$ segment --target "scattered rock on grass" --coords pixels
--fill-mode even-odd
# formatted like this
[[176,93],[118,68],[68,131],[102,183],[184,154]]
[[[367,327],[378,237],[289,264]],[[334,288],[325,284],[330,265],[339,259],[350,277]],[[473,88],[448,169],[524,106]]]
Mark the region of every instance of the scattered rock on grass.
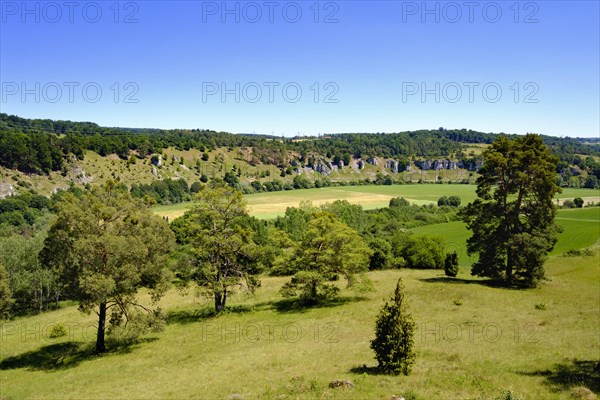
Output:
[[334,380],[329,383],[329,387],[332,388],[336,388],[341,387],[349,389],[354,388],[355,385],[350,381],[346,380]]

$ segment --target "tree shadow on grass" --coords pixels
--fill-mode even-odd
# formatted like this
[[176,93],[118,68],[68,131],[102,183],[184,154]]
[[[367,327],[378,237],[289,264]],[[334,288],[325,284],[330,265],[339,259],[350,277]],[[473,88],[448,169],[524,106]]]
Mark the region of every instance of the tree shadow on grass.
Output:
[[93,347],[88,344],[84,344],[76,342],[67,342],[48,345],[19,355],[3,359],[0,363],[0,370],[27,368],[31,370],[54,370],[70,368],[79,365],[82,361],[96,357]]
[[211,308],[200,308],[169,311],[166,317],[166,322],[168,325],[175,324],[189,324],[228,314],[241,314],[255,311],[257,306],[237,305],[232,306],[227,306],[222,312],[217,312]]
[[375,366],[371,367],[364,364],[363,365],[358,367],[354,367],[350,369],[350,373],[362,375],[364,374],[369,375],[387,375],[381,371],[382,370]]
[[211,317],[214,313],[214,310],[212,313],[207,309],[188,309],[184,310],[169,311],[166,316],[166,325],[176,324],[180,324],[184,325],[193,323],[198,322]]
[[213,308],[201,308],[177,310],[168,312],[166,318],[167,325],[176,324],[184,325],[199,322],[229,314],[240,314],[253,312],[261,310],[274,310],[280,313],[303,313],[313,309],[337,307],[348,303],[362,301],[369,298],[362,296],[346,296],[337,298],[330,300],[325,300],[318,303],[309,305],[296,298],[263,302],[250,305],[236,305],[228,306],[222,311],[218,313]]
[[513,286],[508,286],[503,282],[498,280],[486,279],[468,279],[452,277],[444,276],[436,276],[438,277],[424,278],[418,279],[422,282],[429,283],[438,283],[461,284],[465,284],[469,285],[471,284],[480,285],[488,287],[505,289],[512,290],[519,290],[524,289],[527,287]]
[[31,351],[3,359],[0,363],[0,370],[5,370],[25,368],[34,371],[51,371],[71,368],[76,366],[85,361],[112,354],[122,354],[132,352],[134,347],[142,343],[154,341],[157,338],[146,338],[122,343],[107,342],[107,346],[111,346],[108,351],[102,355],[98,355],[95,351],[95,344],[78,342],[66,342],[47,345]]
[[271,302],[272,308],[281,313],[303,313],[313,309],[328,308],[341,306],[349,303],[367,300],[368,298],[364,296],[345,296],[343,297],[338,297],[334,299],[321,301],[315,304],[307,304],[298,299],[284,299]]
[[554,387],[556,391],[565,391],[578,386],[584,386],[596,394],[600,394],[600,368],[598,360],[593,361],[589,360],[577,360],[573,360],[556,364],[552,370],[541,370],[530,372],[522,372],[521,375],[532,376],[544,376],[546,379],[546,384]]

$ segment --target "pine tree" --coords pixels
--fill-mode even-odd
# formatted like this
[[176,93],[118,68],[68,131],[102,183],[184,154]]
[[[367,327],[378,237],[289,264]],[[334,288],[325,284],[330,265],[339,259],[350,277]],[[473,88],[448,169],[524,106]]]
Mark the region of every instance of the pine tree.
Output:
[[401,277],[396,286],[394,297],[390,299],[390,302],[386,302],[381,309],[376,321],[375,338],[371,343],[371,347],[375,352],[379,370],[384,373],[398,375],[402,373],[407,376],[411,371],[415,356],[413,349],[415,324],[407,310],[404,301],[404,288]]
[[472,274],[487,277],[505,282],[507,286],[516,285],[535,286],[544,276],[543,266],[547,253],[552,250],[557,241],[560,228],[554,221],[556,207],[553,202],[554,195],[562,190],[557,186],[555,172],[558,159],[552,154],[539,135],[529,134],[513,140],[501,136],[483,153],[484,163],[477,181],[477,199],[459,213],[473,234],[467,243],[468,254],[478,254],[479,259],[472,267]]
[[450,253],[447,254],[445,260],[445,274],[448,276],[452,277],[456,277],[458,273],[459,267],[458,259],[458,255],[455,250],[454,252]]

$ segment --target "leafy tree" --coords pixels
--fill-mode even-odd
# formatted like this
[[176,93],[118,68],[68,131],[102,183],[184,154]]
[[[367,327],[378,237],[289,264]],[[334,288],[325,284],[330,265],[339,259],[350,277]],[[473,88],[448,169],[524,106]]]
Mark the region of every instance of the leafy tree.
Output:
[[379,270],[388,268],[390,264],[392,258],[391,249],[392,251],[391,244],[387,241],[380,238],[376,238],[369,241],[369,246],[372,250],[372,254],[370,257],[370,261],[369,270]]
[[594,189],[600,187],[599,180],[595,175],[589,175],[586,179],[584,186],[585,188],[589,188]]
[[575,208],[576,206],[574,201],[569,199],[565,199],[567,200],[564,200],[562,205],[563,205],[564,208]]
[[445,274],[448,276],[452,277],[456,277],[458,273],[459,267],[458,259],[458,255],[456,251],[447,254],[445,259],[444,266]]
[[257,192],[261,192],[265,189],[264,188],[263,184],[259,181],[254,181],[252,182],[251,183],[251,187]]
[[334,297],[338,291],[337,287],[327,282],[341,274],[346,280],[349,287],[357,285],[359,289],[367,286],[366,276],[362,275],[359,286],[355,275],[368,271],[369,259],[372,252],[357,232],[335,218],[333,214],[326,212],[317,212],[309,222],[304,238],[296,247],[287,261],[296,272],[290,281],[283,286],[281,293],[286,297],[299,296],[304,304],[315,304],[322,300]]
[[461,200],[459,196],[449,196],[447,200],[447,205],[454,207],[459,207],[461,203]]
[[556,208],[552,200],[555,194],[561,192],[556,183],[555,171],[558,158],[552,155],[540,136],[531,134],[511,140],[505,137],[498,138],[484,153],[484,163],[477,181],[477,199],[466,207],[460,214],[473,234],[467,244],[469,254],[478,254],[480,259],[472,265],[472,274],[502,280],[508,285],[519,283],[534,287],[540,279],[544,278],[544,270],[543,266],[546,255],[555,245],[559,228],[554,222]]
[[311,183],[306,176],[302,175],[296,175],[293,180],[293,185],[294,189],[307,189],[312,187]]
[[38,255],[43,247],[47,232],[47,226],[39,231],[32,235],[33,236],[16,234],[0,238],[0,262],[6,268],[13,300],[12,313],[15,316],[33,312],[41,312],[47,310],[53,301],[57,301],[60,294],[60,288],[57,282],[57,275],[51,270],[43,266],[38,259]]
[[[392,198],[389,203],[389,207],[406,207],[410,206],[410,202],[402,197],[395,197],[397,198]],[[438,204],[439,206],[439,201]]]
[[460,206],[461,202],[461,200],[459,196],[451,196],[447,197],[445,196],[441,196],[443,197],[439,198],[437,204],[439,207],[444,206],[449,206],[456,207]]
[[139,201],[133,200],[126,191],[117,190],[114,182],[109,182],[104,186],[93,190],[78,197],[70,193],[64,196],[59,204],[58,218],[51,228],[40,256],[44,264],[50,266],[58,272],[69,296],[79,301],[80,310],[86,312],[96,311],[98,318],[96,353],[105,352],[105,333],[107,313],[111,311],[110,324],[116,326],[125,321],[129,322],[136,313],[133,308],[142,308],[154,317],[154,312],[138,303],[136,296],[141,287],[149,288],[153,300],[158,300],[168,287],[169,277],[162,260],[170,252],[174,243],[173,233],[166,222],[156,216]]
[[223,180],[231,187],[235,189],[239,188],[239,180],[235,172],[231,171],[228,171],[224,176]]
[[330,212],[334,214],[338,219],[352,228],[360,232],[366,226],[366,215],[361,205],[351,204],[346,200],[337,200],[332,203],[327,203],[321,206],[322,211]]
[[287,207],[284,217],[278,217],[275,221],[275,226],[288,234],[290,238],[296,242],[301,242],[305,238],[309,222],[316,210],[316,209],[311,202],[301,202],[299,207]]
[[400,232],[393,240],[393,249],[396,257],[401,257],[405,259],[407,268],[426,269],[444,269],[445,247],[444,241],[441,237],[425,235],[407,235]]
[[175,180],[169,179],[153,181],[149,184],[133,184],[130,191],[132,196],[140,198],[149,197],[153,198],[155,203],[164,204],[179,203],[189,199],[189,195],[190,189],[187,183],[184,179],[177,179]]
[[248,217],[246,205],[241,192],[222,183],[211,183],[199,192],[192,208],[182,217],[173,222],[172,226],[180,243],[184,244],[184,250],[188,257],[188,268],[180,272],[183,279],[195,281],[204,293],[214,297],[215,312],[220,312],[225,308],[228,295],[236,286],[253,292],[260,283],[255,276],[259,271],[260,248],[253,242],[253,232],[246,222]]
[[413,349],[415,325],[410,314],[407,311],[404,301],[404,288],[401,277],[397,283],[394,296],[382,306],[376,321],[375,338],[371,342],[371,348],[375,351],[379,370],[384,373],[397,375],[401,374],[408,375],[411,371],[415,356]]
[[578,197],[574,199],[573,202],[576,208],[582,208],[584,204],[584,200],[580,197]]
[[190,187],[190,193],[194,194],[199,192],[201,190],[202,186],[200,182],[194,182]]
[[0,320],[9,316],[10,316],[11,312],[12,304],[14,303],[14,299],[12,297],[12,293],[10,288],[8,272],[2,263],[0,263]]

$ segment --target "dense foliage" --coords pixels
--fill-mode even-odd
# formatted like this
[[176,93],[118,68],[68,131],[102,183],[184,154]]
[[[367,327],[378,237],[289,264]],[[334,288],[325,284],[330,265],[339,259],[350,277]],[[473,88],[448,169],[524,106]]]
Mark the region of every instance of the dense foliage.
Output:
[[528,135],[512,140],[502,137],[497,140],[484,153],[485,162],[478,179],[477,194],[478,198],[463,210],[462,216],[468,227],[474,233],[467,243],[469,253],[479,255],[478,261],[473,264],[472,271],[474,275],[484,276],[503,281],[509,286],[517,283],[535,286],[538,281],[544,278],[544,270],[543,266],[546,255],[555,245],[559,228],[554,222],[556,207],[553,202],[554,195],[560,191],[555,179],[554,171],[558,158],[552,155],[539,135]]
[[347,281],[349,287],[357,287],[357,275],[360,275],[360,288],[365,288],[366,276],[362,275],[368,268],[371,251],[357,232],[336,218],[334,214],[325,212],[318,212],[312,216],[302,240],[295,245],[290,256],[282,260],[294,274],[289,282],[284,285],[281,290],[282,294],[287,297],[299,296],[303,303],[311,305],[335,297],[339,289],[329,281],[341,276]]
[[[42,217],[52,210],[53,204],[51,200],[43,196],[30,193],[23,193],[21,195],[0,199],[0,226],[4,224],[13,228],[7,231],[13,231],[24,230],[33,225]],[[6,235],[6,227],[3,234],[0,230],[0,236]]]
[[13,299],[9,281],[9,276],[7,271],[3,264],[0,261],[0,321],[8,316],[9,316],[14,302],[14,299]]
[[[151,202],[158,204],[167,204],[178,203],[190,200],[191,198],[191,188],[184,179],[177,179],[175,180],[169,179],[158,180],[148,184],[132,184],[130,191],[132,196],[138,198],[151,199]],[[196,188],[196,192],[200,190],[198,186]]]
[[228,295],[237,287],[252,291],[260,284],[256,276],[259,271],[260,256],[258,247],[253,240],[253,231],[251,225],[247,223],[248,216],[241,192],[229,186],[217,183],[209,186],[197,194],[193,208],[182,217],[172,223],[178,240],[184,247],[183,265],[179,276],[185,280],[193,280],[204,293],[214,298],[215,311],[220,312],[225,308]]
[[[108,315],[113,328],[140,318],[149,317],[148,325],[157,314],[137,302],[138,290],[142,287],[150,288],[153,300],[159,299],[168,286],[169,276],[163,265],[164,257],[170,252],[174,242],[174,236],[166,222],[155,216],[141,203],[132,199],[126,191],[120,190],[110,181],[106,186],[78,196],[68,194],[60,201],[58,216],[49,232],[40,255],[42,262],[56,273],[67,296],[78,301],[81,310],[87,312],[95,311],[98,315],[98,327],[96,345],[96,352],[101,353],[105,351],[105,329]],[[145,309],[150,314],[144,315],[134,311],[135,307]]]

